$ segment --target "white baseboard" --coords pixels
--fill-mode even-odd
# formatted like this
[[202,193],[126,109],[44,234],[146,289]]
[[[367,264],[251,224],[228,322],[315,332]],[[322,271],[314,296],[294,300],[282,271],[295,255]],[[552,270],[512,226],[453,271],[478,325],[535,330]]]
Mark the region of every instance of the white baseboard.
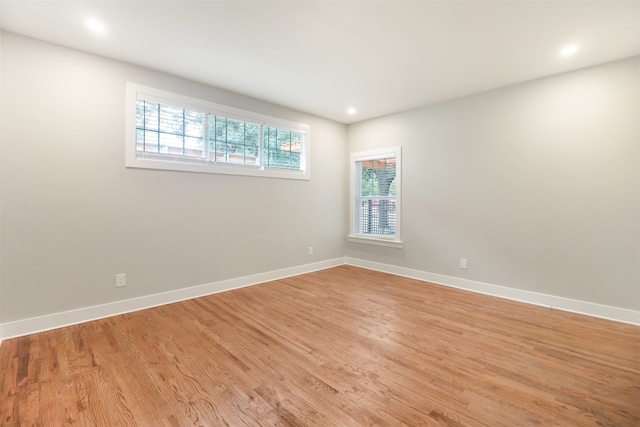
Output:
[[344,258],[337,258],[328,260],[226,280],[155,294],[93,306],[0,324],[0,340],[17,337],[59,328],[117,315],[145,309],[244,287],[337,266],[344,264]]
[[640,326],[640,311],[631,310],[511,288],[387,264],[348,257],[333,259],[252,275],[186,288],[88,307],[0,324],[0,343],[5,339],[36,333],[163,305],[235,289],[346,264],[470,291],[517,301]]
[[345,264],[383,272],[456,288],[545,307],[626,323],[640,325],[640,311],[636,311],[550,295],[490,284],[449,276],[381,263],[354,258],[346,257]]

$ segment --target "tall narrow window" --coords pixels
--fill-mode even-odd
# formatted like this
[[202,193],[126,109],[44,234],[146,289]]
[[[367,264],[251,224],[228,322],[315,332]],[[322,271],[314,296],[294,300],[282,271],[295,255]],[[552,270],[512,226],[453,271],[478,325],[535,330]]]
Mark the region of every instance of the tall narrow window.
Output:
[[350,240],[375,244],[398,247],[402,245],[400,230],[401,211],[400,206],[401,174],[401,150],[399,146],[393,148],[352,154],[351,158],[352,190],[352,218]]

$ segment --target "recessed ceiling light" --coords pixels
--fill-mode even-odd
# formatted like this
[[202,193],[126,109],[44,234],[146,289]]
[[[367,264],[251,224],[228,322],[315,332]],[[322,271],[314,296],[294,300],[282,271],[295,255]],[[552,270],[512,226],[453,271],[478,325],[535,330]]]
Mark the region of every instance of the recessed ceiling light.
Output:
[[90,19],[86,21],[86,23],[87,27],[93,32],[97,34],[104,34],[106,31],[106,27],[102,22],[92,19]]
[[560,55],[564,57],[572,56],[574,54],[578,51],[578,46],[574,44],[573,44],[565,46],[560,52]]
[[352,115],[356,113],[356,109],[352,107],[347,109],[347,113],[350,115]]

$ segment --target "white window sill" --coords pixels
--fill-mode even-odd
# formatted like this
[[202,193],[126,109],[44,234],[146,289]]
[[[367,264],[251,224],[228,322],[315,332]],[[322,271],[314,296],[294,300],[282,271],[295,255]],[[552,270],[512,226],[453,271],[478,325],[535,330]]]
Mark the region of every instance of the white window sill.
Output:
[[166,159],[158,155],[154,156],[147,153],[138,156],[136,153],[127,151],[125,166],[129,168],[152,169],[175,171],[220,174],[253,176],[301,180],[310,180],[310,174],[308,168],[306,171],[271,168],[261,168],[258,166],[227,163],[218,163],[197,159],[188,159],[173,160],[165,155]]
[[403,243],[401,240],[381,239],[383,238],[366,237],[358,235],[348,235],[348,241],[352,242],[382,246],[397,248],[403,248]]

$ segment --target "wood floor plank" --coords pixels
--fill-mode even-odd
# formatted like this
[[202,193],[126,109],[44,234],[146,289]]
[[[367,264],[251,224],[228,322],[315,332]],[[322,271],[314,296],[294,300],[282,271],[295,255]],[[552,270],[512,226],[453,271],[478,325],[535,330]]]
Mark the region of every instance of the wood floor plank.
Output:
[[640,426],[640,327],[504,300],[350,266],[342,266],[241,289],[2,342],[0,350],[0,426],[225,426],[618,426]]

